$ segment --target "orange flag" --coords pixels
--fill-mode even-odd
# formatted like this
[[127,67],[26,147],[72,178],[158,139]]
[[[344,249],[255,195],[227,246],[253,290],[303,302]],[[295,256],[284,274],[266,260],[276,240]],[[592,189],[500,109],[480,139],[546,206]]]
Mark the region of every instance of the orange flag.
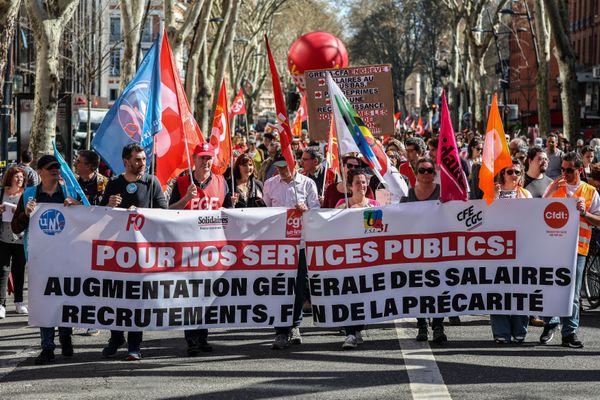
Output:
[[422,136],[424,135],[424,128],[422,118],[420,115],[418,121],[415,131],[415,132],[417,135]]
[[292,133],[294,137],[300,137],[302,129],[302,122],[307,119],[307,108],[306,97],[302,95],[301,103],[294,120],[292,128]]
[[212,128],[211,132],[210,143],[215,149],[215,157],[212,168],[212,172],[219,175],[223,175],[231,162],[232,152],[230,128],[228,112],[228,103],[226,93],[225,83],[223,79],[214,115]]
[[494,177],[504,168],[512,165],[512,161],[506,141],[497,101],[497,95],[494,94],[487,125],[482,158],[482,165],[479,174],[479,187],[484,193],[484,198],[489,205],[493,202],[495,185],[494,181]]

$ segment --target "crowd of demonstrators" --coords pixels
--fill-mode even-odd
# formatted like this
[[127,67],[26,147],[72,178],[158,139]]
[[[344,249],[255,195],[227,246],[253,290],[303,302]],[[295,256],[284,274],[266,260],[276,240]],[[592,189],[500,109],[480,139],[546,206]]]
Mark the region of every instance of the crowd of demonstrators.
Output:
[[[78,201],[67,196],[66,189],[60,184],[60,165],[56,157],[49,155],[44,155],[37,160],[37,172],[40,178],[40,183],[36,186],[28,187],[23,193],[18,201],[16,210],[11,222],[12,233],[18,235],[24,232],[26,239],[30,216],[38,203],[52,203],[63,204],[67,206],[78,204]],[[54,360],[55,338],[55,327],[40,327],[41,345],[42,350],[35,360],[35,364],[40,365]],[[72,334],[72,328],[62,327],[58,327],[59,340],[61,347],[61,352],[64,357],[70,357],[73,355]]]
[[[6,317],[6,305],[9,276],[12,274],[15,310],[19,314],[28,314],[28,310],[24,303],[23,292],[25,277],[25,266],[26,262],[23,241],[23,234],[15,234],[12,230],[10,221],[3,217],[0,226],[0,320]],[[13,166],[8,169],[4,177],[0,191],[0,215],[5,213],[9,216],[15,212],[17,204],[25,189],[25,171],[19,167]],[[9,206],[8,204],[14,205],[14,207]]]
[[[162,191],[160,183],[156,177],[145,173],[146,169],[146,155],[143,147],[137,144],[131,144],[124,147],[121,157],[126,171],[108,182],[103,197],[99,205],[126,209],[141,208],[167,208],[167,203]],[[126,360],[133,361],[141,359],[141,351],[140,347],[143,339],[143,332],[129,331],[127,337],[128,354]],[[103,357],[111,357],[117,354],[119,347],[125,344],[124,331],[111,330],[111,334],[108,344],[102,351]]]
[[[283,157],[277,134],[252,132],[248,138],[236,138],[232,179],[211,173],[215,150],[209,143],[199,145],[194,149],[192,177],[185,173],[174,180],[171,193],[166,199],[155,176],[146,174],[145,153],[139,145],[129,145],[123,149],[124,173],[109,180],[98,172],[101,161],[96,153],[85,150],[78,152],[74,167],[80,185],[91,204],[122,208],[166,208],[175,209],[214,210],[223,208],[272,207],[294,208],[302,211],[319,208],[358,208],[379,206],[374,194],[382,186],[358,154],[342,155],[341,170],[334,182],[325,187],[327,172],[322,143],[310,142],[306,131],[292,142],[296,164],[290,168]],[[570,197],[585,199],[577,203],[581,218],[577,263],[575,294],[580,292],[582,272],[591,237],[591,226],[600,225],[600,199],[595,189],[600,187],[600,139],[577,144],[577,152],[569,153],[566,141],[559,135],[550,133],[545,144],[541,138],[531,140],[521,137],[507,141],[514,162],[497,175],[497,198]],[[0,244],[2,251],[0,261],[0,318],[4,317],[6,302],[6,286],[8,272],[12,271],[15,290],[14,299],[17,312],[28,313],[23,298],[23,278],[25,271],[25,254],[22,238],[36,204],[44,202],[72,205],[79,201],[67,197],[61,186],[57,160],[52,156],[43,156],[38,160],[37,172],[30,167],[31,154],[23,151],[20,166],[8,169],[0,195],[3,203],[17,204],[12,223],[3,222],[0,228]],[[426,140],[408,132],[383,142],[385,150],[392,163],[409,183],[409,193],[401,202],[437,200],[440,194],[436,162],[438,139],[434,136]],[[542,344],[550,342],[560,321],[558,317],[541,319],[510,315],[491,315],[492,337],[498,343],[523,342],[529,325],[542,325],[544,329],[539,339]],[[301,245],[296,286],[292,326],[276,327],[272,349],[280,349],[303,342],[299,327],[302,320],[302,308],[307,295],[307,269],[304,249]],[[482,198],[477,182],[482,160],[483,139],[479,134],[467,131],[457,134],[461,165],[469,180],[471,199]],[[579,299],[576,295],[572,315],[563,319],[562,344],[569,347],[583,347],[576,333],[579,323]],[[211,349],[206,329],[193,329],[184,331],[190,357]],[[40,327],[42,351],[36,359],[36,365],[54,360],[54,327]],[[352,349],[362,342],[363,325],[345,327],[346,336],[341,348]],[[129,332],[127,360],[139,360],[141,355],[142,332]],[[101,354],[112,357],[125,342],[124,332],[111,330],[111,338]],[[63,356],[73,355],[72,328],[59,328],[59,338]],[[442,318],[434,318],[431,323],[434,343],[447,342]],[[429,340],[427,319],[418,319],[417,341]],[[460,323],[459,317],[450,317],[451,325]]]

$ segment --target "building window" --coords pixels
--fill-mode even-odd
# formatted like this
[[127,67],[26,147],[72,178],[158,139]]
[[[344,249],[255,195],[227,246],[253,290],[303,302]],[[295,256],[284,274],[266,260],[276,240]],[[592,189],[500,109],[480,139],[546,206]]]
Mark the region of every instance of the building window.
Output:
[[113,49],[112,51],[111,49],[110,62],[110,66],[109,75],[112,76],[119,76],[120,74],[120,69],[121,53],[120,49]]
[[110,41],[113,42],[117,42],[121,40],[122,39],[121,28],[121,21],[120,17],[111,17],[110,20]]
[[110,89],[109,97],[109,101],[113,102],[114,101],[118,98],[118,89]]
[[148,16],[145,21],[143,29],[142,38],[142,42],[152,42],[153,38],[152,31],[152,16]]

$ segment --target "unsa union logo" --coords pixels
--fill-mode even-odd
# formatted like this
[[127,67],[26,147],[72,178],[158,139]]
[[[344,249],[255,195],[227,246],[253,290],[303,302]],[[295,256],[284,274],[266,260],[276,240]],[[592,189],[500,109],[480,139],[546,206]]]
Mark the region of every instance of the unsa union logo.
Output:
[[363,213],[363,221],[365,233],[376,233],[387,232],[388,224],[383,224],[383,210],[377,209],[373,210],[365,210]]
[[64,230],[66,222],[63,214],[59,210],[53,209],[49,209],[42,214],[39,219],[39,226],[42,231],[46,234],[52,236],[60,233]]
[[563,203],[557,202],[553,202],[548,204],[544,210],[544,220],[548,226],[554,229],[559,229],[563,227],[567,224],[569,216],[569,212],[567,207]]

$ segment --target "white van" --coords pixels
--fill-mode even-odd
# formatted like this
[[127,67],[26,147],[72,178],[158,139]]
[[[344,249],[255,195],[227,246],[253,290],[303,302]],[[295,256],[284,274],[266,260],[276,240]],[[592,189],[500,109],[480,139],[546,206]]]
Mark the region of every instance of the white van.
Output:
[[[78,149],[84,148],[87,134],[88,108],[81,108],[77,110],[77,128],[73,140],[73,146]],[[109,110],[100,108],[92,108],[90,112],[91,130],[91,134],[90,143],[95,133],[100,126],[104,118]]]

